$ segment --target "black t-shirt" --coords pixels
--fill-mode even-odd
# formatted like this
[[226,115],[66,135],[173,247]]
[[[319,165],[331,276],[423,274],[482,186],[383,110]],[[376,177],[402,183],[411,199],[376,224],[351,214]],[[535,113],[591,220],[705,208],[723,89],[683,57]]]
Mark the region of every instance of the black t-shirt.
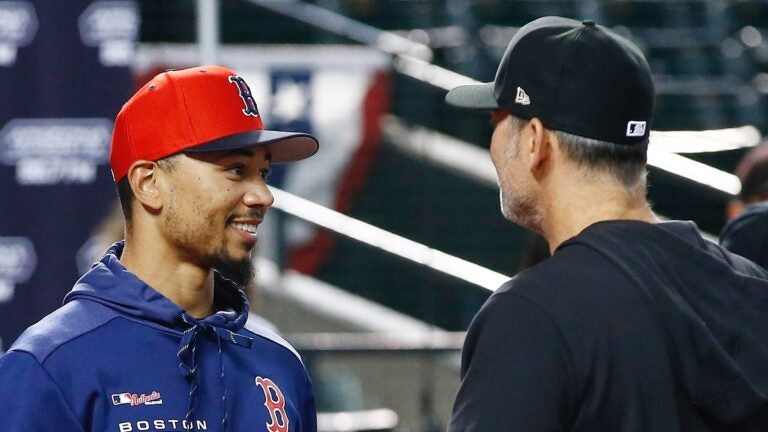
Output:
[[[515,277],[490,297],[471,324],[462,355],[462,379],[449,430],[453,432],[483,431],[526,432],[550,431],[599,432],[768,431],[768,413],[763,400],[745,397],[732,406],[729,399],[741,397],[741,387],[767,390],[768,370],[759,366],[768,356],[760,347],[746,351],[748,370],[736,379],[726,366],[734,359],[721,353],[720,343],[726,344],[744,328],[736,311],[755,303],[755,311],[762,313],[753,299],[740,295],[720,297],[718,292],[763,293],[759,307],[768,307],[768,272],[701,239],[692,223],[672,222],[655,225],[632,221],[599,222],[559,247],[553,257]],[[717,315],[720,305],[734,325],[717,323],[715,331],[700,323]],[[741,379],[738,394],[724,393],[725,382]],[[747,344],[766,335],[768,324],[761,335],[742,339]],[[753,325],[763,326],[767,321],[757,316]],[[741,423],[740,414],[750,419],[748,425]],[[727,421],[735,425],[731,428],[717,425]],[[701,378],[714,373],[711,383]]]

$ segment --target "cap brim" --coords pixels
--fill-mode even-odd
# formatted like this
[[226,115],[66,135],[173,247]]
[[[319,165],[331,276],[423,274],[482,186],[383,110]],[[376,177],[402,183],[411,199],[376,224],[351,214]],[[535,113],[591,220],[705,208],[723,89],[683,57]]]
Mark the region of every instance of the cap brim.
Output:
[[198,153],[205,152],[231,150],[266,145],[269,149],[273,163],[282,163],[302,160],[315,154],[319,148],[318,141],[314,136],[304,133],[262,130],[248,131],[224,137],[185,149],[184,152]]
[[445,99],[448,104],[463,108],[483,110],[492,110],[500,108],[494,96],[493,90],[494,82],[481,84],[460,86],[453,89],[448,92]]

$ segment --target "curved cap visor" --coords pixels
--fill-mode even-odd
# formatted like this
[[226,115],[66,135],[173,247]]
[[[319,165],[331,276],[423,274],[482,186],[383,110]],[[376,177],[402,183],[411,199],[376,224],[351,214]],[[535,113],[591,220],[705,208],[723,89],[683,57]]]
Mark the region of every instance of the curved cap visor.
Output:
[[227,136],[192,147],[183,150],[183,152],[196,153],[231,150],[267,145],[272,158],[272,163],[282,163],[302,160],[315,154],[319,148],[318,140],[310,134],[267,130],[253,130]]
[[448,92],[445,99],[448,104],[459,107],[473,109],[491,110],[500,108],[500,107],[494,95],[494,82],[474,85],[465,85],[454,88]]

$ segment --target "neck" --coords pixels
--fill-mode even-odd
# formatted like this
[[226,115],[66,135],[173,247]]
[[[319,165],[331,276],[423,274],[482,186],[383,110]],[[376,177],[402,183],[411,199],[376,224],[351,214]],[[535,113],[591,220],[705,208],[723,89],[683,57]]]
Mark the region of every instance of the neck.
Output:
[[162,237],[146,235],[142,236],[126,231],[125,246],[120,261],[133,274],[198,320],[215,313],[213,298],[214,294],[213,271],[185,260],[179,256],[177,251],[165,243],[157,240]]
[[611,220],[636,220],[654,223],[659,221],[651,209],[645,197],[645,185],[637,186],[643,190],[633,194],[622,186],[610,182],[588,179],[588,185],[571,183],[571,187],[552,188],[546,191],[543,206],[544,221],[542,228],[543,234],[549,244],[551,254],[565,241],[577,235],[586,228],[597,222]]

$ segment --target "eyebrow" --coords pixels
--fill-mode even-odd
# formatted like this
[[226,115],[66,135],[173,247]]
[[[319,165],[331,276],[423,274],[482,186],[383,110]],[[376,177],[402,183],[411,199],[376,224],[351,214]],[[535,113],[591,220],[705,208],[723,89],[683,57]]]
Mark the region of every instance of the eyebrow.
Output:
[[246,156],[248,157],[252,157],[253,155],[253,151],[248,149],[236,149],[229,151],[223,156],[240,155]]

